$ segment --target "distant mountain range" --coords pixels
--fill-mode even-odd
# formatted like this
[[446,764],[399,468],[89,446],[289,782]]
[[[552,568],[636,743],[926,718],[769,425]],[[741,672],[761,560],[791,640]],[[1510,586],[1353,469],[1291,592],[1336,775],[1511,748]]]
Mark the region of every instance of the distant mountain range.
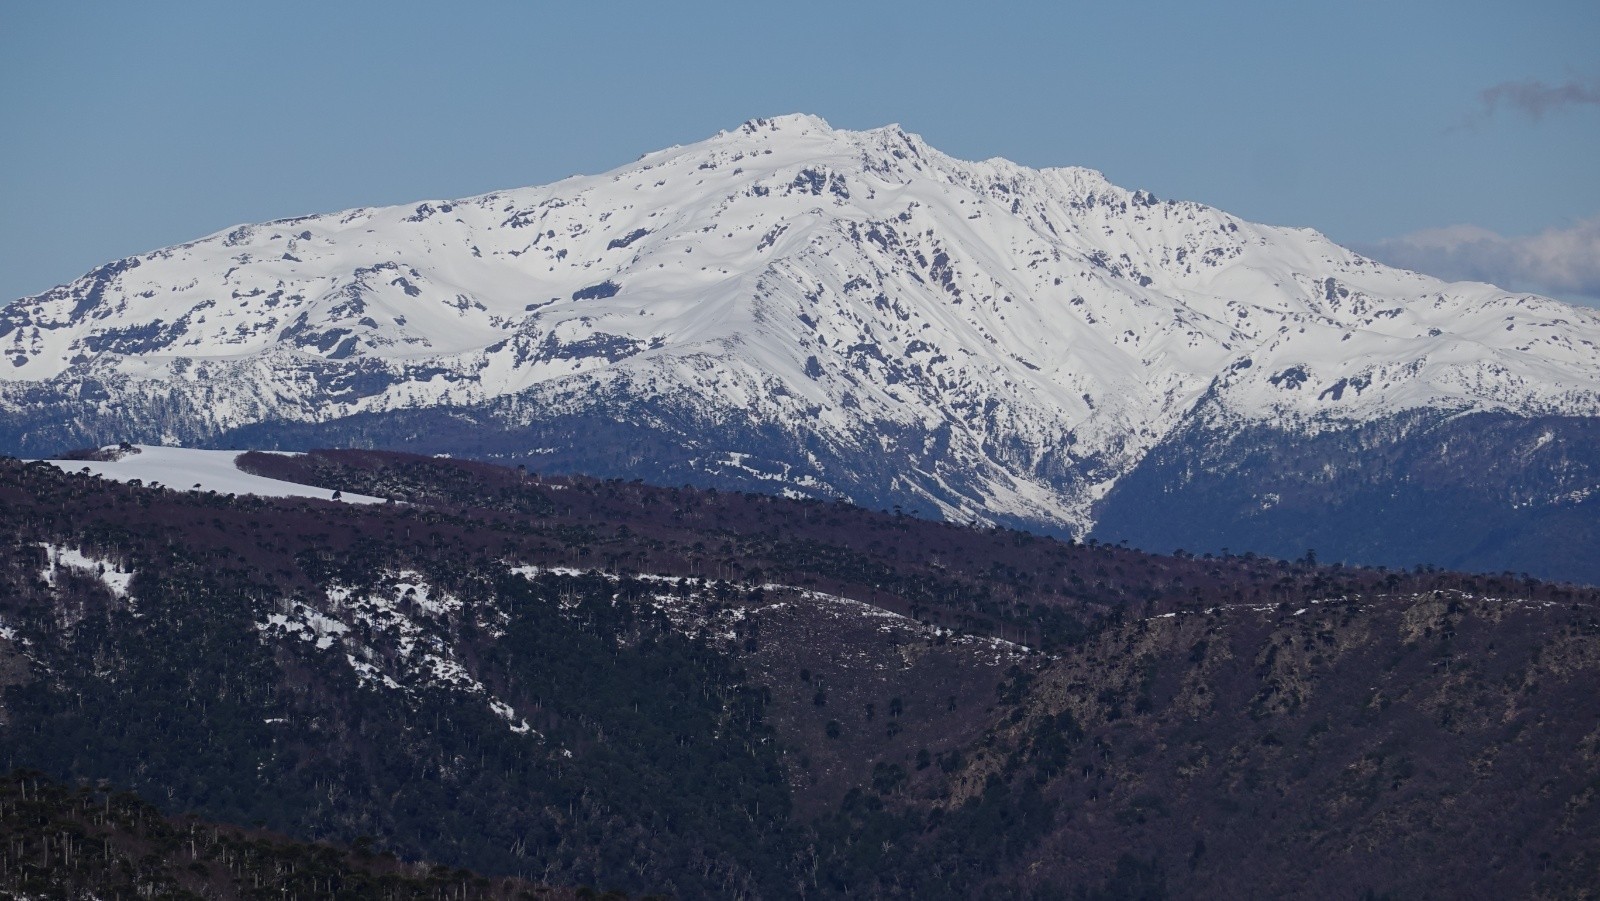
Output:
[[1033,170],[1004,161],[958,162],[894,126],[863,132],[836,130],[812,116],[748,121],[700,143],[659,151],[609,173],[486,195],[248,225],[109,265],[0,311],[0,452],[34,456],[121,440],[223,447],[392,446],[527,465],[531,468],[851,500],[868,506],[1172,549],[1235,551],[1512,571],[1600,583],[1600,423],[1600,314],[1548,299],[1382,267],[1308,230],[1256,225],[1202,205],[1119,188],[1086,168]]

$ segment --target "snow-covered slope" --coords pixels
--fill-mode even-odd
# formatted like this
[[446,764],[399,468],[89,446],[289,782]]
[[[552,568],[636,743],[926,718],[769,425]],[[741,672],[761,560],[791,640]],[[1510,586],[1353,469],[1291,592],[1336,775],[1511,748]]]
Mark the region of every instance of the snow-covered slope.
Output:
[[44,461],[69,472],[80,472],[123,483],[135,481],[151,486],[163,486],[176,490],[212,491],[221,494],[247,494],[265,497],[304,497],[366,504],[383,503],[385,499],[294,483],[252,474],[239,469],[235,461],[241,452],[167,447],[131,446],[125,450],[109,449],[105,460],[52,460]]
[[[1264,423],[1305,434],[1421,409],[1600,416],[1600,315],[1550,300],[1383,267],[1308,231],[1251,224],[1212,208],[1121,189],[1085,168],[1032,170],[1001,160],[958,162],[894,126],[863,132],[838,131],[812,116],[753,121],[692,146],[669,148],[606,174],[488,195],[248,225],[114,264],[0,312],[0,417],[22,422],[3,437],[18,449],[48,433],[27,417],[42,404],[67,405],[86,435],[196,441],[256,422],[322,422],[357,415],[490,405],[508,431],[564,414],[637,418],[642,408],[693,420],[696,466],[738,470],[754,448],[718,439],[718,424],[754,425],[788,437],[755,476],[807,494],[861,493],[850,460],[892,459],[883,492],[951,517],[1022,519],[1084,529],[1099,498],[1181,423],[1201,416],[1222,428]],[[537,461],[540,444],[508,452]]]

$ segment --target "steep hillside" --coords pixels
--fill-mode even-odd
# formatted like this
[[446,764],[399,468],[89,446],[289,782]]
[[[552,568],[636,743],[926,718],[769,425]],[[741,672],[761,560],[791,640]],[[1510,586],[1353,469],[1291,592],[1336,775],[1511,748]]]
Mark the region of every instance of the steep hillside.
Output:
[[490,880],[455,868],[419,863],[404,864],[390,855],[376,854],[364,843],[353,849],[305,843],[191,817],[169,818],[133,794],[83,786],[70,788],[34,772],[20,771],[0,779],[0,832],[6,840],[4,866],[0,868],[0,890],[15,899],[70,899],[76,901],[117,898],[228,899],[323,898],[332,901],[379,898],[394,901],[452,898],[462,901],[564,901],[581,896],[572,890],[553,890],[510,879]]
[[1448,416],[1417,411],[1350,428],[1294,436],[1264,425],[1229,432],[1193,422],[1174,432],[1119,481],[1102,503],[1096,535],[1149,548],[1184,546],[1195,550],[1246,549],[1286,558],[1313,547],[1326,559],[1398,566],[1429,565],[1494,572],[1532,572],[1544,577],[1600,585],[1600,512],[1600,418],[1531,416],[1484,412]]
[[[115,440],[256,447],[371,446],[460,455],[562,471],[849,500],[963,521],[1029,525],[1080,538],[1100,520],[1123,521],[1160,494],[1178,494],[1197,511],[1177,525],[1187,547],[1210,540],[1208,524],[1249,515],[1239,498],[1157,470],[1236,450],[1274,454],[1328,436],[1398,434],[1397,420],[1447,427],[1469,413],[1561,423],[1545,446],[1495,445],[1488,453],[1583,456],[1578,487],[1542,484],[1533,503],[1538,540],[1561,542],[1570,494],[1600,487],[1583,429],[1600,413],[1600,318],[1592,311],[1478,284],[1449,284],[1367,261],[1311,231],[1252,224],[1212,208],[1121,189],[1092,171],[953,160],[895,126],[864,132],[838,131],[812,116],[753,121],[693,145],[659,151],[609,173],[459,200],[356,210],[248,226],[115,263],[0,311],[0,451],[36,455]],[[1510,486],[1470,464],[1450,477],[1492,507]],[[1389,490],[1416,474],[1373,461],[1361,478]],[[1392,504],[1382,514],[1433,532],[1439,522]],[[1467,553],[1462,565],[1495,570],[1502,555]],[[1244,528],[1210,543],[1243,547]],[[1118,491],[1132,473],[1147,487]],[[1421,563],[1423,546],[1396,548]]]
[[1582,897],[1600,874],[1595,782],[1600,776],[1600,710],[1589,691],[1600,667],[1600,594],[1519,577],[1331,567],[1253,557],[1157,556],[994,529],[973,529],[832,503],[532,474],[478,463],[349,451],[243,457],[256,474],[393,500],[359,505],[312,498],[266,498],[110,482],[42,463],[0,462],[0,755],[59,777],[134,789],[162,806],[311,839],[328,838],[547,884],[695,896],[1110,897],[1355,894]]

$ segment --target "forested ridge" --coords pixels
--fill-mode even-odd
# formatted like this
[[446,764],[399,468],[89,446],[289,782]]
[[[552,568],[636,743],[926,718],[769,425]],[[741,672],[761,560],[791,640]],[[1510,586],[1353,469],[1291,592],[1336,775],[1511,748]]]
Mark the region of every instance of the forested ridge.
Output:
[[0,460],[0,685],[4,685],[0,762],[77,783],[134,791],[167,812],[359,847],[539,884],[682,896],[1139,897],[1262,894],[1340,897],[1503,893],[1579,897],[1600,881],[1600,712],[1590,690],[1600,665],[1596,591],[1521,577],[1351,568],[1246,556],[1166,555],[946,524],[832,503],[536,474],[479,464],[372,452],[321,452],[299,457],[246,455],[251,470],[394,500],[383,507],[255,498],[100,482],[44,465]]

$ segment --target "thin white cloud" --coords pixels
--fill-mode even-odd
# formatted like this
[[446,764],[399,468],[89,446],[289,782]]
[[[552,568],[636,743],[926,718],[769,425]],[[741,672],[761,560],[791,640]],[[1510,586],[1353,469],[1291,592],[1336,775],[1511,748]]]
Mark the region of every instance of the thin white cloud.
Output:
[[1600,106],[1600,78],[1572,79],[1560,84],[1553,85],[1534,79],[1502,82],[1480,92],[1480,119],[1487,119],[1503,108],[1513,109],[1537,121],[1552,111],[1575,106]]
[[1452,280],[1484,281],[1511,290],[1535,292],[1570,298],[1582,298],[1592,303],[1600,300],[1600,215],[1563,227],[1553,227],[1535,235],[1506,237],[1479,226],[1459,225],[1421,231],[1357,248],[1360,252],[1379,261]]

